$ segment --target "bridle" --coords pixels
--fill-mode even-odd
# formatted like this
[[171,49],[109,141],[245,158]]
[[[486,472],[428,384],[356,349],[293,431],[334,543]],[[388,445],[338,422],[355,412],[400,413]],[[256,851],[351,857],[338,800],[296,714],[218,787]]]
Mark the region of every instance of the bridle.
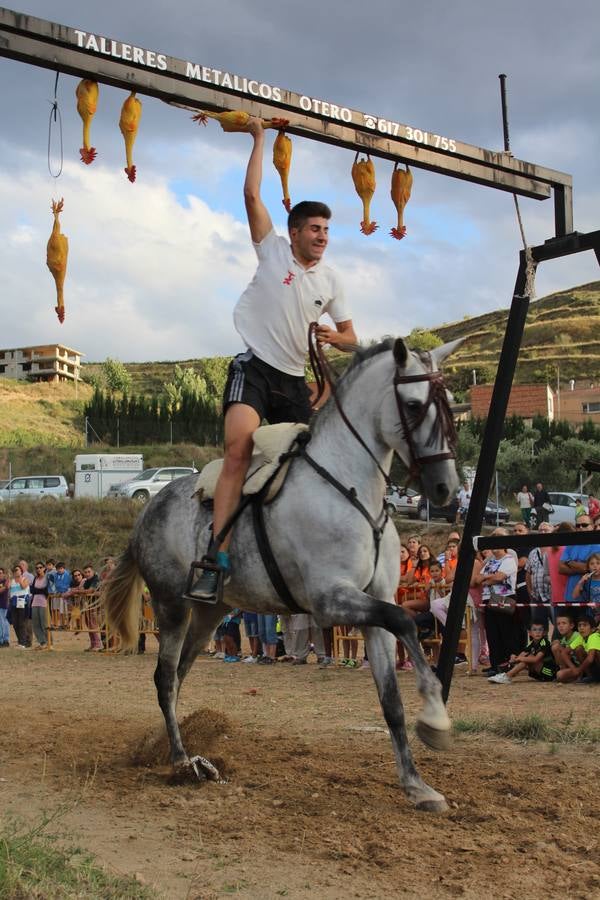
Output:
[[[428,353],[426,360],[421,354],[421,359],[431,371],[415,375],[400,375],[400,368],[396,366],[393,383],[397,406],[404,437],[408,447],[410,461],[409,472],[409,481],[415,480],[422,466],[445,460],[456,459],[457,434],[442,373],[438,370],[433,370],[432,354]],[[421,407],[417,416],[409,422],[406,409],[406,403],[401,399],[397,386],[416,382],[429,382],[429,391],[425,402]],[[425,443],[425,447],[433,447],[439,442],[442,447],[445,439],[449,451],[419,457],[412,433],[423,423],[432,403],[436,412],[430,432]]]
[[[422,354],[420,358],[429,368],[428,372],[412,375],[401,375],[401,367],[396,363],[393,382],[395,396],[404,438],[408,447],[409,459],[409,482],[416,479],[422,466],[445,460],[456,459],[457,435],[442,373],[438,370],[434,370],[431,354],[427,353],[426,357]],[[312,405],[316,407],[328,386],[343,422],[374,462],[389,487],[392,483],[390,476],[385,472],[364,440],[345,414],[338,395],[333,371],[316,337],[317,321],[309,324],[308,338],[309,358],[314,375],[317,388],[317,395]],[[398,390],[398,385],[422,382],[429,382],[429,392],[416,417],[412,418]],[[436,412],[425,446],[432,447],[439,442],[442,447],[445,439],[449,451],[419,457],[413,434],[424,421],[432,403]]]

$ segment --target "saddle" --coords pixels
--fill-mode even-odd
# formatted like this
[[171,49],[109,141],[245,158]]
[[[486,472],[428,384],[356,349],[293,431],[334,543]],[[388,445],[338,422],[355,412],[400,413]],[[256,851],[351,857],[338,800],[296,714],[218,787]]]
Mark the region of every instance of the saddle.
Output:
[[[277,495],[283,486],[291,459],[280,464],[280,457],[289,450],[299,434],[309,428],[304,423],[281,423],[273,425],[261,426],[253,434],[254,447],[250,466],[241,492],[246,496],[257,494],[279,468],[277,476],[273,481],[264,499],[264,503],[270,503]],[[223,465],[223,459],[210,461],[201,471],[196,481],[194,493],[203,502],[213,500],[215,487]]]

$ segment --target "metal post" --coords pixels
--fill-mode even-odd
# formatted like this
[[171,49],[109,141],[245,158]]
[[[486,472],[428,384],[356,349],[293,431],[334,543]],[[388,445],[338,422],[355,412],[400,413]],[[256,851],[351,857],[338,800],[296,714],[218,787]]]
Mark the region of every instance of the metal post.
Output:
[[530,298],[523,296],[526,283],[526,264],[525,253],[521,250],[519,267],[498,366],[498,370],[485,427],[470,503],[468,508],[459,557],[452,589],[447,618],[437,669],[438,677],[442,683],[442,691],[445,702],[448,697],[466,604],[475,555],[473,537],[479,534],[481,524],[484,518],[486,504],[496,463],[496,459],[523,334]]
[[88,448],[89,446],[88,424],[88,418],[86,415],[85,420],[85,447]]
[[500,74],[499,76],[500,82],[503,127],[504,145],[505,152],[510,152],[510,141],[508,121],[506,86],[506,74]]
[[496,468],[495,477],[495,485],[496,507],[497,507],[496,512],[496,525],[498,528],[499,522],[499,486],[498,471]]

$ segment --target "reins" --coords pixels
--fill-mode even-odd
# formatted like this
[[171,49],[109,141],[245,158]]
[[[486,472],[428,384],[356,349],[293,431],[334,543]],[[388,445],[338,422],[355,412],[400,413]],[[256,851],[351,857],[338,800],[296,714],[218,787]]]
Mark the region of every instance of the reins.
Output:
[[334,373],[321,347],[316,338],[317,322],[310,322],[308,334],[309,359],[317,387],[317,396],[312,404],[314,409],[323,396],[327,384],[343,422],[373,461],[388,486],[392,486],[392,480],[382,467],[377,459],[360,434],[347,417],[342,407],[338,396]]
[[[396,365],[393,383],[397,406],[403,431],[410,456],[409,481],[414,480],[422,466],[436,462],[455,458],[456,454],[457,435],[451,410],[448,402],[444,380],[441,372],[433,369],[431,354],[428,354],[427,363],[431,371],[417,375],[400,375],[400,366]],[[392,483],[391,478],[383,469],[362,437],[347,417],[343,409],[337,392],[334,373],[321,347],[316,338],[317,322],[310,322],[308,335],[309,359],[317,387],[317,395],[313,403],[313,409],[323,397],[327,384],[343,422],[374,462],[389,487]],[[409,423],[405,408],[397,389],[398,385],[420,382],[429,382],[429,391],[427,399],[414,421]],[[437,413],[424,446],[432,447],[439,441],[442,446],[445,439],[450,449],[446,452],[419,457],[413,437],[413,433],[424,421],[431,404],[435,407]]]
[[[436,462],[456,458],[457,433],[447,396],[442,372],[433,370],[431,355],[427,354],[430,371],[419,375],[401,376],[397,367],[394,376],[394,391],[404,437],[407,443],[410,457],[409,482],[413,480],[417,475],[421,466]],[[420,411],[412,423],[408,422],[405,407],[396,388],[401,384],[414,383],[424,381],[429,382],[429,390],[427,398]],[[425,443],[425,447],[433,447],[438,441],[443,445],[444,438],[450,449],[446,452],[424,456],[418,455],[412,434],[424,421],[431,404],[436,408],[436,414],[430,432]]]

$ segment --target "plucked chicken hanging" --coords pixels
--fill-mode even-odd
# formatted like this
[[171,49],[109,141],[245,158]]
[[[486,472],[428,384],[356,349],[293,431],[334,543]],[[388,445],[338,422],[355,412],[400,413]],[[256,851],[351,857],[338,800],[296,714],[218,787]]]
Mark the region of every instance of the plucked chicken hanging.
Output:
[[55,280],[57,295],[57,305],[55,309],[60,323],[64,322],[65,314],[63,290],[66,273],[68,253],[68,240],[66,236],[61,234],[59,216],[63,209],[64,197],[58,202],[52,200],[52,209],[54,220],[52,232],[47,244],[47,265]]
[[[221,112],[202,111],[194,115],[192,119],[202,125],[206,125],[208,117],[218,120],[224,132],[242,132],[247,130],[247,124],[251,114],[241,110],[233,110]],[[274,118],[272,119],[261,119],[263,128],[282,128],[289,124],[289,120],[280,118]]]
[[292,154],[292,143],[290,138],[285,134],[283,130],[280,130],[274,142],[273,149],[273,163],[281,179],[283,194],[283,198],[282,202],[288,214],[291,208],[291,204],[288,181]]
[[136,179],[136,167],[133,163],[133,147],[137,134],[142,111],[142,105],[140,100],[136,96],[133,90],[128,98],[124,101],[121,111],[119,123],[119,127],[124,138],[125,142],[127,167],[124,170],[129,180],[132,184]]
[[412,174],[407,164],[405,170],[398,169],[398,163],[396,163],[392,174],[391,187],[391,198],[395,205],[397,210],[398,218],[397,227],[392,228],[390,232],[391,236],[399,240],[403,238],[406,234],[406,227],[403,223],[403,215],[404,209],[411,195],[413,180]]
[[374,165],[368,154],[365,160],[358,160],[359,154],[357,151],[352,169],[352,177],[354,184],[356,190],[363,203],[363,218],[360,229],[363,234],[368,235],[372,234],[378,227],[375,221],[370,222],[370,203],[376,188],[376,181]]
[[93,162],[96,157],[97,153],[96,149],[91,146],[90,135],[90,128],[92,119],[96,112],[99,91],[99,87],[96,81],[87,79],[83,79],[77,86],[76,90],[77,104],[77,110],[83,122],[83,145],[80,149],[80,154],[82,162],[89,165]]

